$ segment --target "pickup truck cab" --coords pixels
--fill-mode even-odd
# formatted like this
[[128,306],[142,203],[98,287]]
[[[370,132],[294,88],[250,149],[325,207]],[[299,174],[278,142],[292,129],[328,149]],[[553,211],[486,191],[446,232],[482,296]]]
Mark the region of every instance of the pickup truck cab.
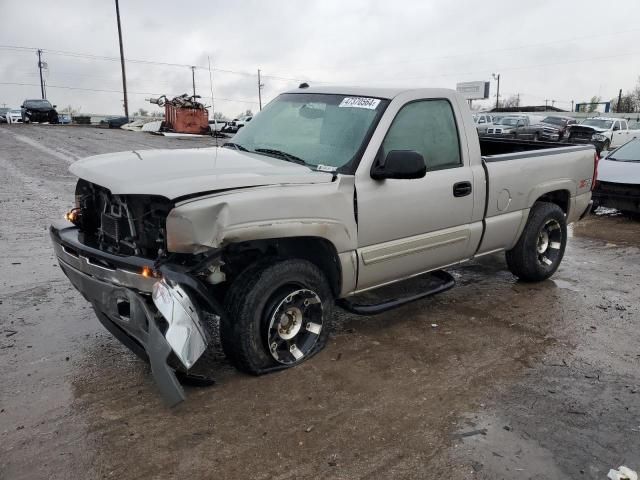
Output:
[[473,119],[477,130],[479,134],[485,134],[487,130],[493,123],[493,119],[491,115],[486,113],[478,113],[473,115]]
[[571,126],[568,141],[573,144],[588,143],[593,143],[600,150],[607,150],[621,146],[633,138],[640,136],[640,131],[629,129],[627,120],[617,118],[595,117],[583,121],[577,125]]
[[[61,268],[88,301],[105,327],[142,358],[149,360],[157,384],[170,405],[185,398],[174,372],[189,374],[207,349],[212,349],[211,318],[218,322],[222,347],[230,362],[244,372],[260,374],[297,365],[319,352],[328,340],[334,303],[366,316],[453,286],[453,278],[439,269],[504,250],[510,271],[524,281],[540,281],[552,276],[561,262],[567,241],[567,224],[578,220],[589,210],[596,158],[593,146],[553,146],[500,139],[479,139],[466,101],[450,89],[309,88],[304,86],[276,97],[223,148],[141,151],[106,154],[80,160],[69,168],[79,179],[75,192],[76,206],[66,215],[71,224],[49,230]],[[435,270],[436,285],[423,294],[362,304],[359,294]]]

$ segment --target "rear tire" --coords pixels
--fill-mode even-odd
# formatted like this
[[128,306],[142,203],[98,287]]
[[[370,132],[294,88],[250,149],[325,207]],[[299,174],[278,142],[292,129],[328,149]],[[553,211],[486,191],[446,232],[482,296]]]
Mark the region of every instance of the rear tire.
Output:
[[560,265],[566,247],[567,237],[567,227],[565,214],[558,205],[546,202],[536,202],[532,208],[526,225],[516,245],[510,250],[506,252],[506,259],[509,270],[521,280],[528,282],[536,282],[544,280],[552,276]]
[[305,260],[291,259],[278,261],[272,260],[258,263],[241,273],[231,285],[225,299],[226,314],[221,321],[220,332],[222,347],[229,361],[239,370],[256,376],[277,369],[296,366],[326,346],[331,326],[333,302],[332,292],[325,276],[314,264]]

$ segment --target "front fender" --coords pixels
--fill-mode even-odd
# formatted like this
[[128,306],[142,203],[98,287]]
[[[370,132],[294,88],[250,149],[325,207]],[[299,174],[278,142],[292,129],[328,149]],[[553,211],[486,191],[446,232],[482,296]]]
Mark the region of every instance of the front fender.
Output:
[[326,184],[283,185],[249,188],[212,195],[178,204],[170,213],[167,219],[167,247],[170,252],[195,254],[204,252],[212,248],[220,248],[232,243],[254,240],[307,236],[323,238],[331,242],[339,253],[357,249],[357,232],[354,211],[354,177],[339,175],[336,181]]

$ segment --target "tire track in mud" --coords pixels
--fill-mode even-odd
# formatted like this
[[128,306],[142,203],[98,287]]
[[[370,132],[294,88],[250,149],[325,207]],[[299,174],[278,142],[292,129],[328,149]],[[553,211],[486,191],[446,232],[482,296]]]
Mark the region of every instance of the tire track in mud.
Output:
[[79,157],[72,157],[55,150],[44,145],[37,141],[25,136],[12,132],[8,130],[4,129],[3,133],[10,135],[15,139],[47,154],[53,157],[68,163],[68,165],[76,161]]

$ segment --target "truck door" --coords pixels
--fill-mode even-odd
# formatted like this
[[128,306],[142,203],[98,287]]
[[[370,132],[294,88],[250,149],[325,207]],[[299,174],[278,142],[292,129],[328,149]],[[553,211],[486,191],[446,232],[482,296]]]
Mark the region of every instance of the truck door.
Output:
[[358,220],[358,250],[359,268],[357,289],[364,289],[454,263],[466,258],[471,231],[471,222],[474,204],[473,185],[473,173],[466,154],[466,136],[461,138],[452,106],[449,99],[413,100],[400,108],[389,128],[378,152],[383,158],[391,150],[411,150],[422,154],[428,167],[424,178],[407,180],[401,179],[374,180],[364,172],[356,177]]
[[612,128],[612,134],[611,147],[617,147],[621,145],[626,142],[627,137],[628,133],[628,129],[622,129],[622,123],[620,120],[616,120]]

